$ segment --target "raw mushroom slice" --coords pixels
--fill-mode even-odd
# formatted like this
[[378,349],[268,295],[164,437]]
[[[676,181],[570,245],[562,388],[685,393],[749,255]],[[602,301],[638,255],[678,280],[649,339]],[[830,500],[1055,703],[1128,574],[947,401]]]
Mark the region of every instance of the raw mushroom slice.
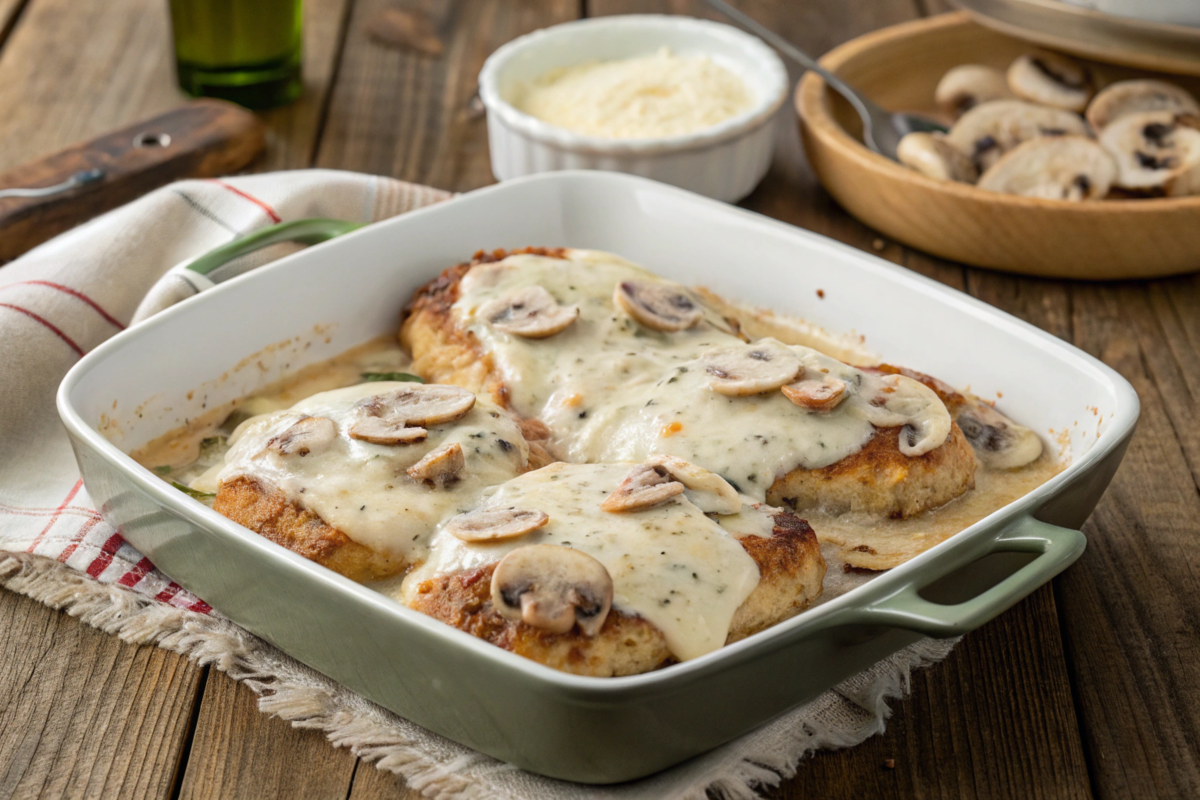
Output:
[[703,512],[721,515],[736,514],[742,509],[742,501],[738,493],[730,483],[719,475],[685,460],[669,455],[655,455],[647,459],[644,464],[652,469],[665,471],[669,477],[681,483],[685,487],[684,496]]
[[1110,85],[1098,93],[1088,106],[1085,117],[1097,133],[1119,118],[1130,114],[1154,111],[1163,111],[1200,116],[1200,106],[1195,97],[1183,88],[1161,81],[1148,79],[1120,81]]
[[481,306],[476,314],[498,330],[525,338],[540,339],[559,333],[575,322],[580,313],[578,306],[563,306],[542,286],[534,285],[511,290]]
[[614,289],[614,303],[640,324],[657,331],[674,332],[685,330],[697,324],[703,318],[703,309],[681,286],[651,281],[620,281]]
[[946,72],[935,89],[935,100],[940,109],[952,118],[956,118],[977,105],[995,100],[1012,98],[1012,93],[1008,86],[1005,73],[998,69],[989,66],[974,64],[965,64],[953,68]]
[[1039,106],[1019,100],[998,100],[979,105],[962,116],[946,135],[947,140],[960,150],[969,155],[983,172],[1007,152],[1022,142],[1041,136],[1072,134],[1087,135],[1087,125],[1081,117],[1069,111]]
[[583,634],[590,637],[599,633],[610,611],[613,597],[613,585],[611,577],[602,563],[588,554],[558,545],[537,544],[517,548],[504,557],[496,566],[491,579],[491,596],[493,607],[502,616],[554,634],[567,634],[577,625]]
[[897,148],[897,158],[903,164],[932,179],[973,183],[978,177],[978,168],[970,158],[947,140],[943,134],[919,132],[912,132],[902,137]]
[[828,412],[837,407],[846,396],[847,386],[845,382],[835,377],[818,372],[812,375],[804,374],[800,380],[782,387],[781,391],[795,405],[816,412]]
[[319,454],[327,450],[337,438],[338,434],[337,426],[332,420],[322,417],[307,416],[300,419],[282,433],[271,438],[267,444],[267,448],[286,456],[293,455],[302,457],[312,454]]
[[619,513],[640,510],[660,505],[685,492],[685,485],[663,468],[643,463],[633,467],[619,485],[601,504],[601,510],[612,513]]
[[713,378],[710,382],[710,388],[721,394],[732,396],[746,396],[774,391],[791,382],[799,375],[803,368],[801,361],[790,349],[773,339],[764,339],[750,344],[712,349],[700,357],[700,365]]
[[1100,138],[1100,142],[1116,160],[1118,167],[1116,186],[1145,193],[1161,193],[1171,197],[1200,193],[1200,131],[1188,123],[1196,118],[1180,117],[1169,111],[1159,111],[1126,115],[1107,125]]
[[918,381],[899,375],[885,375],[869,383],[866,391],[871,395],[867,416],[868,422],[877,427],[902,427],[898,440],[899,449],[903,455],[910,457],[920,456],[944,444],[952,429],[951,417],[943,402],[933,390]]
[[549,517],[542,511],[511,507],[499,509],[482,509],[460,514],[452,518],[446,523],[445,530],[460,540],[468,542],[485,542],[509,539],[524,535],[544,526],[549,522]]
[[1031,430],[1014,422],[987,404],[975,402],[964,407],[957,416],[956,421],[979,458],[986,466],[996,469],[1015,469],[1033,462],[1041,455],[1043,448],[1042,440]]
[[1011,91],[1020,98],[1043,105],[1083,113],[1094,93],[1094,84],[1090,71],[1078,61],[1049,51],[1037,51],[1018,57],[1010,66],[1006,75],[1008,85]]
[[1117,164],[1105,149],[1092,139],[1080,136],[1039,137],[1023,143],[1008,153],[982,175],[977,186],[984,190],[1036,198],[1075,201],[1103,199],[1117,176]]
[[430,452],[406,470],[408,476],[417,481],[428,482],[437,486],[444,486],[458,479],[465,465],[464,453],[461,444],[456,442],[444,445]]

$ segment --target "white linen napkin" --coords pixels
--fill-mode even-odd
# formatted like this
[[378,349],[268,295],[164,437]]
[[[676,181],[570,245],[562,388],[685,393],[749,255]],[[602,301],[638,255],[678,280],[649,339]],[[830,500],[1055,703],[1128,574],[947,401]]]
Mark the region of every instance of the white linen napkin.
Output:
[[851,746],[884,729],[888,699],[907,693],[910,670],[944,659],[954,642],[921,642],[740,739],[658,775],[615,787],[586,787],[529,774],[435,735],[353,694],[229,622],[156,569],[100,517],[86,492],[55,407],[55,391],[66,371],[88,351],[126,327],[213,285],[294,250],[293,245],[277,245],[222,268],[206,279],[181,270],[188,261],[224,243],[276,222],[314,217],[371,222],[451,197],[447,192],[380,177],[325,170],[302,170],[220,180],[186,181],[167,186],[54,239],[0,270],[0,583],[134,643],[153,643],[224,670],[259,694],[260,710],[324,732],[331,742],[406,778],[410,786],[432,797],[537,799],[599,797],[618,799],[720,796],[744,799],[794,773],[801,758],[817,749]]

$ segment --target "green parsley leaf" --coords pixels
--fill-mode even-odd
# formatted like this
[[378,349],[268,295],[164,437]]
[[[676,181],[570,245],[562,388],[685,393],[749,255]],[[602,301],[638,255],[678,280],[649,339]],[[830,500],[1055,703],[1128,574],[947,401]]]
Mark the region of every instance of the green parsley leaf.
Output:
[[362,379],[367,382],[388,381],[409,382],[424,383],[425,381],[418,376],[402,372],[365,372],[361,374]]
[[200,500],[215,497],[215,493],[205,492],[194,489],[177,481],[172,481],[171,485],[182,492],[196,499]]

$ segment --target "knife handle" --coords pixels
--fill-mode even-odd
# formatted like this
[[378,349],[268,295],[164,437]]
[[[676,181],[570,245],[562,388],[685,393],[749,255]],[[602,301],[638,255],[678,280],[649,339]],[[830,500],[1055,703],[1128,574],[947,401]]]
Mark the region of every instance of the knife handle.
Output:
[[263,125],[253,113],[226,101],[199,99],[166,113],[22,165],[0,176],[0,189],[45,187],[65,182],[80,171],[103,169],[104,178],[60,193],[42,197],[13,197],[0,199],[0,262],[14,258],[65,230],[172,181],[189,177],[211,177],[230,173],[247,165],[263,150],[265,142]]

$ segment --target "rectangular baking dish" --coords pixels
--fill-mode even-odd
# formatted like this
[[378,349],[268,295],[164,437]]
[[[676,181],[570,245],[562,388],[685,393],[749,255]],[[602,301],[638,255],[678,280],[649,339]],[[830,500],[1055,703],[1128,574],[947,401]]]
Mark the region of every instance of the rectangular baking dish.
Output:
[[[609,783],[645,776],[728,741],[818,694],[922,636],[956,636],[987,621],[1057,574],[1083,552],[1081,526],[1111,479],[1135,426],[1139,407],[1134,389],[1113,370],[1070,345],[961,293],[818,235],[645,179],[598,172],[564,172],[506,182],[316,245],[210,290],[120,334],[83,358],[65,378],[57,399],[87,486],[106,519],[162,570],[240,625],[368,698],[440,734],[528,770],[575,781]],[[1048,483],[922,555],[847,594],[747,639],[692,661],[644,675],[602,680],[559,673],[441,624],[258,537],[162,482],[126,454],[206,409],[245,395],[290,372],[397,328],[402,306],[418,286],[477,250],[528,245],[589,247],[616,252],[669,278],[709,287],[725,296],[799,315],[832,331],[853,331],[889,361],[928,372],[987,398],[1003,392],[1002,409],[1070,453],[1071,464]]]

